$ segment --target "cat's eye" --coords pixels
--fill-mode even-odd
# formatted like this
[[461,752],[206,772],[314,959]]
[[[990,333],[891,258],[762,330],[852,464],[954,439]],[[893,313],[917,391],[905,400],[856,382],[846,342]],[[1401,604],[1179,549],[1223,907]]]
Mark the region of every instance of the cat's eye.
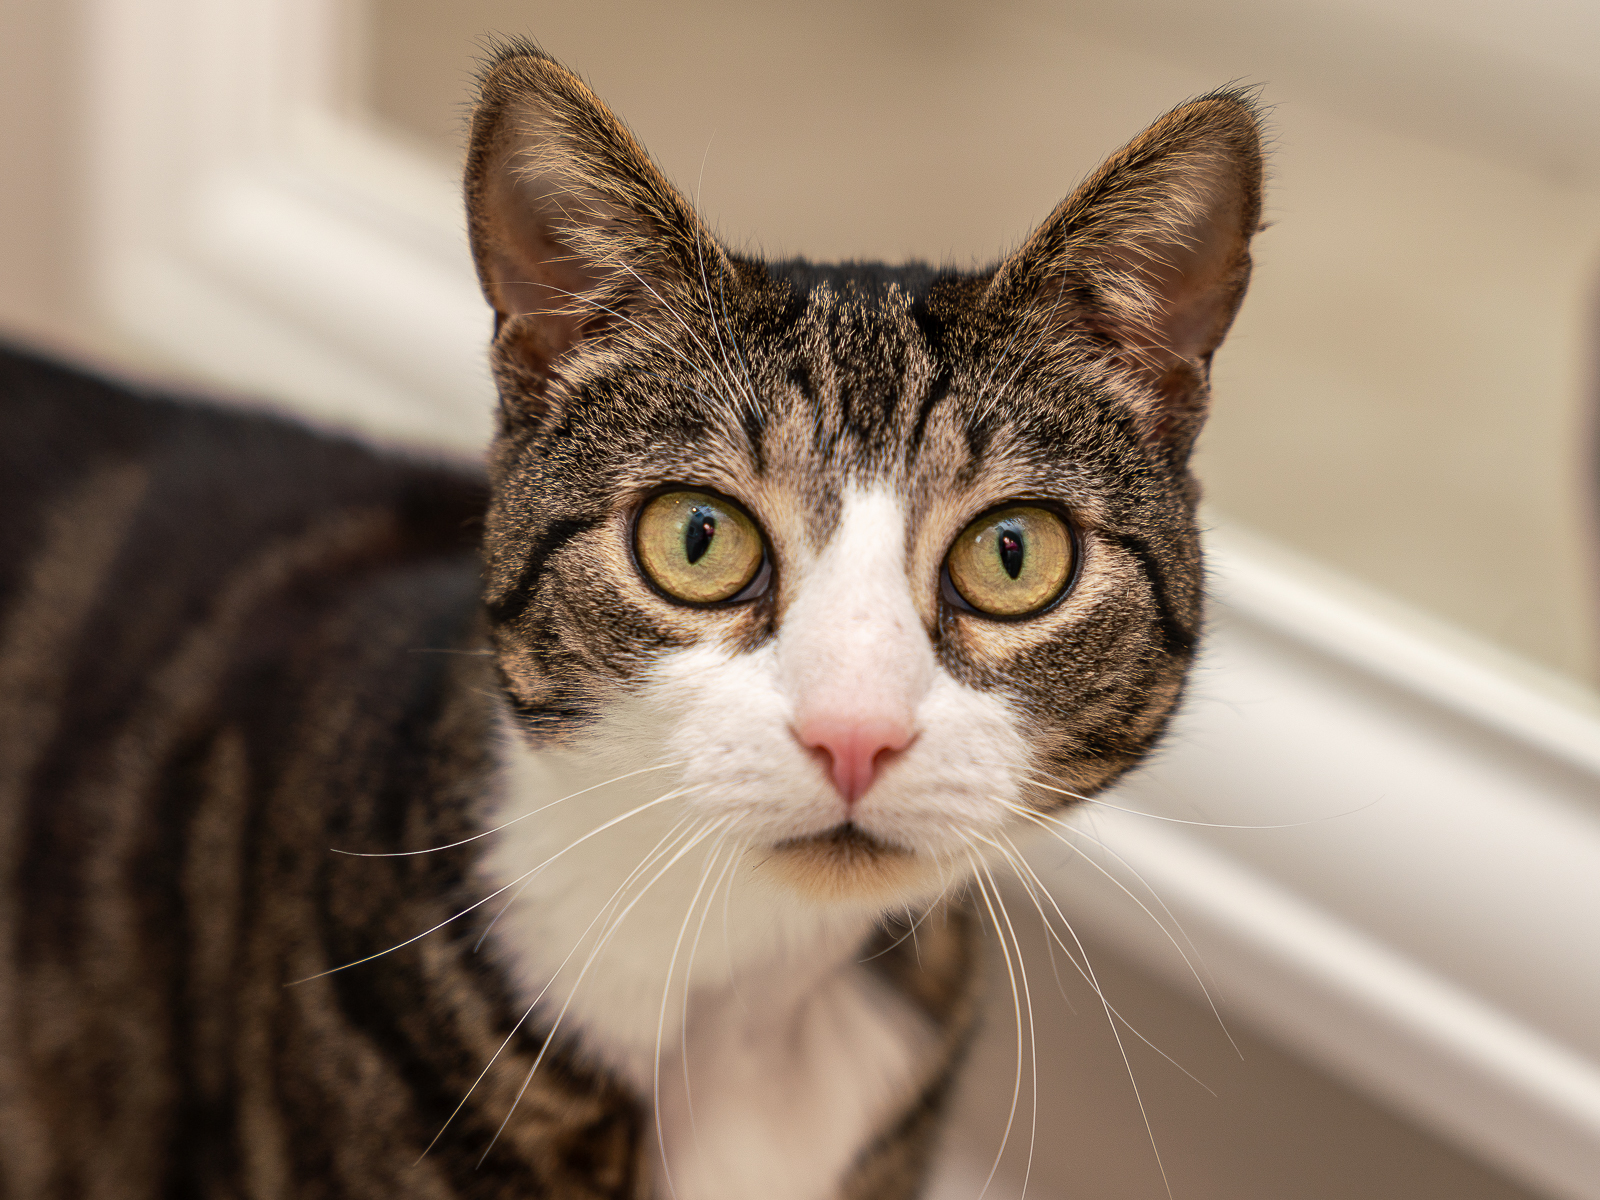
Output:
[[971,523],[953,542],[946,558],[947,579],[959,599],[972,609],[986,615],[1011,618],[1028,615],[1046,607],[1058,598],[1072,577],[1075,553],[1072,534],[1063,518],[1047,508],[1015,504],[989,512]]
[[635,526],[635,554],[642,570],[657,587],[673,598],[692,604],[711,604],[742,598],[762,572],[765,558],[764,541],[752,520],[733,503],[707,492],[684,490],[661,493],[648,501],[641,510]]

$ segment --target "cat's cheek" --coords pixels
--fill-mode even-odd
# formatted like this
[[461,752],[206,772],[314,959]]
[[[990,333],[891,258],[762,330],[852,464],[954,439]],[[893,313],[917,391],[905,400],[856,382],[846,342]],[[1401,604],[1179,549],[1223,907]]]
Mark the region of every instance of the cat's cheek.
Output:
[[774,650],[770,645],[749,653],[736,653],[714,641],[667,655],[656,665],[640,705],[670,715],[662,727],[660,754],[680,769],[688,805],[713,818],[728,818],[742,835],[774,841],[818,831],[839,822],[838,803],[824,775],[791,734],[792,705],[775,685]]
[[918,713],[920,731],[916,742],[884,770],[882,780],[860,803],[856,820],[870,834],[913,848],[927,858],[963,863],[987,853],[992,837],[1012,823],[1033,758],[1026,717],[1015,701],[999,692],[972,688],[941,672]]

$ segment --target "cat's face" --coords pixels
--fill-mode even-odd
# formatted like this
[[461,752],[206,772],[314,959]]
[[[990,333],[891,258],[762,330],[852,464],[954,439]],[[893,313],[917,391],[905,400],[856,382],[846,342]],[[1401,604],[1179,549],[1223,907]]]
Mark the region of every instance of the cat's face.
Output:
[[500,317],[494,358],[504,400],[488,534],[490,615],[505,689],[527,737],[555,752],[631,766],[665,764],[682,810],[761,848],[770,874],[810,898],[893,906],[929,896],[997,853],[1024,818],[1103,788],[1151,747],[1179,695],[1199,625],[1201,578],[1186,457],[1204,412],[1206,366],[1242,295],[1260,188],[1254,122],[1236,96],[1180,108],[1112,161],[997,270],[975,274],[757,264],[728,256],[600,103],[555,64],[524,51],[491,70],[475,126],[468,194],[480,271]]

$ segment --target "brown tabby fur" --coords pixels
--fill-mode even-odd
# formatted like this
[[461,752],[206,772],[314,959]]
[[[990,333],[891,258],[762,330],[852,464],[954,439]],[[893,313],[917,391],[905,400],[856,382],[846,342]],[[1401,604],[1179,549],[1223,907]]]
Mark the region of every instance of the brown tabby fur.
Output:
[[[533,742],[574,740],[661,650],[709,635],[704,612],[663,617],[631,592],[626,562],[597,561],[581,535],[614,521],[650,486],[692,476],[787,515],[774,540],[825,541],[848,480],[887,480],[909,497],[913,523],[937,525],[952,496],[1023,480],[1071,508],[1086,546],[1115,566],[1121,590],[1046,641],[928,610],[929,637],[957,679],[1013,695],[1032,723],[1039,765],[1080,789],[1102,788],[1149,751],[1177,699],[1200,625],[1201,579],[1187,456],[1205,409],[1207,367],[1243,292],[1261,185],[1255,121],[1246,98],[1225,92],[1176,110],[1089,180],[1013,257],[991,272],[761,263],[726,253],[617,120],[572,75],[522,43],[505,46],[485,74],[466,180],[475,251],[498,320],[493,355],[503,406],[487,492],[473,475],[410,463],[274,420],[135,395],[17,354],[0,356],[0,1030],[0,1198],[632,1197],[640,1185],[644,1107],[580,1045],[560,1043],[515,1103],[544,1035],[526,1025],[475,1091],[471,1084],[521,1015],[496,959],[473,951],[486,923],[482,910],[372,961],[480,899],[475,845],[418,857],[354,858],[329,852],[420,850],[478,833],[493,791],[490,728],[503,696]],[[865,1200],[916,1194],[944,1096],[972,1023],[970,918],[958,906],[874,961],[944,1032],[919,1094],[869,1137],[841,1195]],[[1152,251],[1204,209],[1223,231],[1212,263]],[[772,637],[789,596],[783,582],[735,618],[741,646]],[[505,219],[527,181],[565,200],[518,227]],[[1181,347],[1170,332],[1204,277]],[[943,548],[933,545],[911,569],[936,574]]]

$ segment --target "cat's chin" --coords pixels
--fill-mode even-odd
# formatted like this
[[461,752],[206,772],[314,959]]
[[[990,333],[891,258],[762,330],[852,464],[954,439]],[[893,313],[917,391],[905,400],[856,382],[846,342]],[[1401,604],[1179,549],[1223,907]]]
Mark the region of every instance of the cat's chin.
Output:
[[912,851],[881,840],[847,823],[814,835],[780,842],[763,862],[763,870],[775,883],[819,903],[898,903],[910,895],[927,890],[931,874],[930,865]]

